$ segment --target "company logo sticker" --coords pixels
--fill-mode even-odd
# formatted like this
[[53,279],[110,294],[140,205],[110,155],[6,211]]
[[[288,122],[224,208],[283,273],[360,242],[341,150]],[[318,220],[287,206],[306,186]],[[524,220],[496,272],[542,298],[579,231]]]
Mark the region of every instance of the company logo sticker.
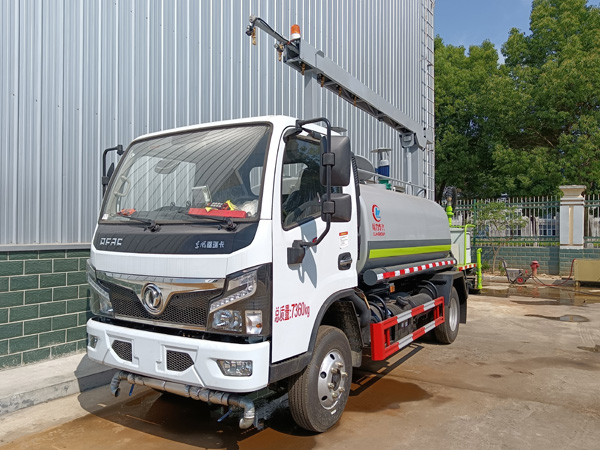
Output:
[[197,241],[194,248],[197,250],[202,249],[223,249],[225,246],[225,241],[221,240],[222,241]]
[[381,220],[381,211],[377,205],[373,205],[372,208],[372,213],[373,217],[376,222],[380,222]]
[[121,246],[122,244],[123,238],[100,238],[99,246]]
[[371,224],[372,226],[372,235],[375,237],[379,236],[380,237],[386,234],[385,230],[385,226],[381,221],[381,209],[376,205],[372,205],[372,215],[375,222]]

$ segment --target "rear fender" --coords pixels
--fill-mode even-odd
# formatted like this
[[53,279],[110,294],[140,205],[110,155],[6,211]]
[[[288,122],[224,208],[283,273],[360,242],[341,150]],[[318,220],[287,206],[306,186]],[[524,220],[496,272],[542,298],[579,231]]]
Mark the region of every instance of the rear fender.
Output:
[[460,323],[466,323],[467,317],[467,307],[468,291],[465,283],[465,279],[463,273],[459,271],[450,271],[448,272],[443,272],[435,274],[430,280],[431,282],[435,284],[438,290],[438,293],[444,297],[445,305],[449,301],[453,286],[456,289],[459,297],[460,309]]

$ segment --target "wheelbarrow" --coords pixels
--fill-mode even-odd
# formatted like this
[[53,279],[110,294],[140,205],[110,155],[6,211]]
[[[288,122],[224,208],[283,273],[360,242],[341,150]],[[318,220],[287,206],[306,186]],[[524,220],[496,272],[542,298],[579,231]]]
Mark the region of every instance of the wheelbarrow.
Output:
[[525,269],[515,268],[508,268],[505,260],[501,260],[508,280],[512,284],[525,284],[528,279],[532,277],[537,276],[537,269],[539,265],[538,261],[532,261],[531,266],[531,272]]

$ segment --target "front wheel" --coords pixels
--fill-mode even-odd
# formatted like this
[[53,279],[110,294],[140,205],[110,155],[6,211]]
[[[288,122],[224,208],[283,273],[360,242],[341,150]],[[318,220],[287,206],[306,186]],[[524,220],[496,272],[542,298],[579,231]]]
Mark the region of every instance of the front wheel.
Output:
[[445,344],[453,343],[457,336],[459,328],[460,304],[457,291],[453,286],[449,300],[445,305],[445,322],[439,326],[435,328],[435,336],[438,342]]
[[308,365],[302,372],[290,378],[289,401],[289,407],[293,418],[298,425],[307,430],[317,432],[324,432],[337,423],[341,416],[349,396],[352,374],[351,350],[347,337],[340,329],[329,326],[321,326],[318,331],[314,352]]

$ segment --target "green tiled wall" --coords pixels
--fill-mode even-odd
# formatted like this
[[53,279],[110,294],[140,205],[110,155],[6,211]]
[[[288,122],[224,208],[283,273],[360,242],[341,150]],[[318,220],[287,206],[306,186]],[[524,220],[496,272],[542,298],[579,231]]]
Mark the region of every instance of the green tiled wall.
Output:
[[[537,260],[540,265],[538,273],[543,274],[554,275],[569,276],[573,259],[600,259],[600,248],[595,248],[578,250],[568,249],[562,249],[557,246],[551,246],[549,247],[502,247],[498,255],[497,266],[501,264],[500,259],[504,259],[508,266],[515,268],[528,269],[533,260]],[[491,267],[493,259],[492,247],[482,247],[482,261],[487,261]],[[472,260],[476,262],[476,247],[472,251]]]
[[86,280],[85,263],[89,256],[89,250],[40,251],[0,252],[0,370],[62,356],[86,350],[86,333],[85,326],[90,314],[88,307],[89,291]]

